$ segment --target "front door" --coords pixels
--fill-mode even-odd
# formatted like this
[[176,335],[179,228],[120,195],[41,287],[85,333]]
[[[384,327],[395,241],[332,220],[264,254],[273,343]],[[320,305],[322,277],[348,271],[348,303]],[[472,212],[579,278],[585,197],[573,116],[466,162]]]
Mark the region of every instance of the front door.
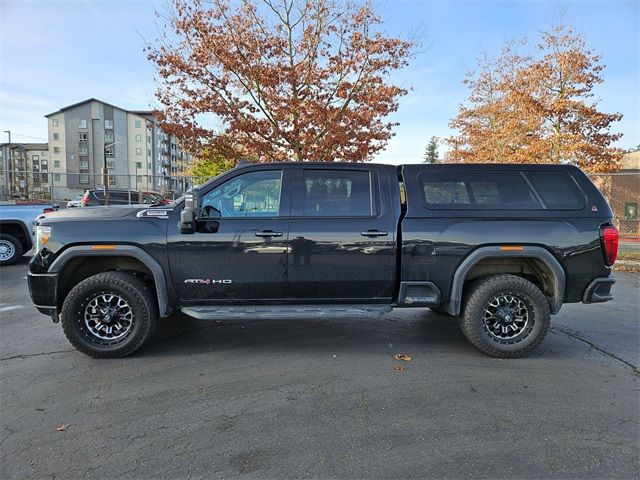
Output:
[[171,274],[183,304],[220,304],[275,301],[288,297],[287,261],[288,218],[290,201],[289,169],[257,170],[251,171],[249,167],[238,170],[235,175],[225,177],[202,194],[197,230],[195,234],[180,234],[175,225],[170,225],[168,239]]

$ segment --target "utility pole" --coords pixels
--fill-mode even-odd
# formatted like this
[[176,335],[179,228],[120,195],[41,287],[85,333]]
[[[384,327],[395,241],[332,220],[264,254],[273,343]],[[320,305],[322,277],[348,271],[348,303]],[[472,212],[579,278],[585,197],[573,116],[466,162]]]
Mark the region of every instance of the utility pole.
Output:
[[8,136],[8,155],[4,163],[3,168],[5,171],[5,186],[7,189],[7,195],[8,195],[7,199],[9,199],[11,195],[11,188],[10,184],[11,180],[11,175],[10,173],[12,157],[11,142],[11,130],[6,130],[8,131],[4,131]]
[[108,148],[115,145],[120,142],[112,142],[112,143],[104,145],[103,152],[103,167],[102,171],[103,177],[104,199],[105,205],[109,205],[109,177],[108,173],[107,152]]

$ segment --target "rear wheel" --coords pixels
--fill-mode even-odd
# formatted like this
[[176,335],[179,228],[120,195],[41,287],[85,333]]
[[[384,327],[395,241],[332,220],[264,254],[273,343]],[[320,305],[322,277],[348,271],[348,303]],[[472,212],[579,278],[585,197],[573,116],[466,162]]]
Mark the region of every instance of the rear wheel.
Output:
[[476,348],[489,355],[502,358],[515,358],[534,350],[542,341],[550,328],[550,314],[548,302],[543,293],[532,283],[518,276],[505,274],[490,277],[476,281],[468,293],[460,319],[460,326],[465,336]]
[[65,334],[74,347],[83,353],[98,358],[115,358],[130,355],[138,349],[151,337],[157,321],[157,310],[155,298],[149,286],[139,278],[131,274],[120,272],[107,272],[95,275],[84,280],[74,287],[65,299],[61,312],[61,322]]
[[12,235],[6,234],[0,234],[0,266],[11,265],[16,263],[21,258],[24,253],[24,250],[20,241]]

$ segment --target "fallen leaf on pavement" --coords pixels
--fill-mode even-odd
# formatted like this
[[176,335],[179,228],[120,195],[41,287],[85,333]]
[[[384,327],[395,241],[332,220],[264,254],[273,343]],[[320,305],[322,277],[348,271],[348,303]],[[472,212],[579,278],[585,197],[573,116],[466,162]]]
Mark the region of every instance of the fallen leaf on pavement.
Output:
[[395,368],[393,369],[399,372],[402,372],[406,370],[406,367],[405,367],[401,365],[396,365],[392,368]]
[[396,360],[401,361],[411,362],[412,361],[412,357],[408,355],[404,354],[396,354],[393,356]]
[[55,429],[58,431],[64,431],[68,428],[70,424],[66,423],[60,425]]

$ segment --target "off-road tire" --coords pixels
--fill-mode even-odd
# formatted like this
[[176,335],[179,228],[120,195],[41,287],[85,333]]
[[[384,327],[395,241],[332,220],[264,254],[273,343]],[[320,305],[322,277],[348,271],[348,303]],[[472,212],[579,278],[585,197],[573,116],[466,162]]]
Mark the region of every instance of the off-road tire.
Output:
[[17,238],[12,235],[3,233],[0,236],[0,241],[9,243],[13,250],[13,254],[9,257],[4,259],[0,259],[0,266],[6,266],[14,264],[19,261],[25,252],[21,243]]
[[[106,272],[94,275],[82,281],[71,290],[64,301],[60,316],[62,327],[67,338],[76,349],[85,354],[97,358],[118,358],[127,356],[133,353],[148,341],[155,329],[158,317],[158,310],[153,289],[140,278],[132,274],[121,272]],[[129,332],[122,340],[114,344],[106,345],[99,338],[92,334],[85,321],[85,309],[96,296],[114,294],[125,300],[130,307],[133,319]]]
[[[493,357],[506,358],[517,358],[533,350],[542,342],[550,327],[550,312],[548,302],[541,290],[535,285],[524,278],[508,274],[502,274],[484,278],[473,283],[465,297],[459,322],[462,331],[466,338],[479,350]],[[521,332],[515,338],[507,340],[497,339],[494,333],[490,333],[490,328],[486,326],[484,316],[490,303],[504,295],[509,297],[513,296],[523,303],[527,310],[528,320]]]

